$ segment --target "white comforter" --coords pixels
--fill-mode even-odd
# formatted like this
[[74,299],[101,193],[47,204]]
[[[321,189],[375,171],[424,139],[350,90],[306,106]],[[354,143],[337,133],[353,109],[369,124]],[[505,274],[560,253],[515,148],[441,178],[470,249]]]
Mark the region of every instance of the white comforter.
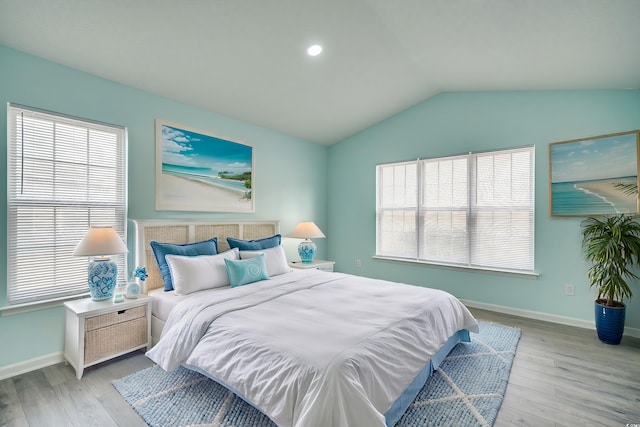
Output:
[[443,291],[336,273],[313,271],[292,272],[263,281],[213,294],[205,298],[192,298],[177,305],[168,318],[160,341],[146,354],[164,370],[172,370],[182,363],[200,369],[241,395],[271,418],[278,426],[331,427],[385,426],[384,414],[431,358],[453,333],[461,329],[477,330],[476,320],[457,299]]

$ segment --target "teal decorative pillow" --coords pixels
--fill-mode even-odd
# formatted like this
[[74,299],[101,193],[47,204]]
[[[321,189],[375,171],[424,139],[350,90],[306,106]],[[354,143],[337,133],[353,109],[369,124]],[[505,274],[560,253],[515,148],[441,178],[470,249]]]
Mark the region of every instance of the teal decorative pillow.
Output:
[[251,259],[241,260],[224,259],[231,287],[235,287],[244,285],[258,281],[269,279],[264,260],[264,256],[262,254]]
[[231,237],[227,237],[227,241],[231,249],[232,248],[237,248],[241,251],[252,251],[256,250],[267,249],[281,245],[281,237],[280,233],[270,237],[256,240],[246,240],[236,239]]

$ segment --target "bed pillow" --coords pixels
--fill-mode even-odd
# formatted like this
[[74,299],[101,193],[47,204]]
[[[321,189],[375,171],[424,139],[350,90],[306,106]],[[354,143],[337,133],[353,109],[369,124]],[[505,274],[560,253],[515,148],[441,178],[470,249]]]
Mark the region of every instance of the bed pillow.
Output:
[[270,237],[256,240],[246,240],[236,239],[231,237],[227,237],[227,242],[231,248],[237,248],[241,251],[251,251],[270,248],[278,246],[281,244],[281,237],[280,233]]
[[234,260],[226,259],[224,260],[229,278],[230,284],[232,288],[263,280],[269,279],[264,260],[264,255],[261,254],[253,258],[244,260]]
[[208,255],[213,255],[217,254],[217,237],[204,241],[186,244],[174,244],[151,241],[150,244],[164,282],[164,287],[165,291],[171,291],[173,288],[170,269],[165,258],[166,255],[180,255],[185,256]]
[[292,271],[287,262],[285,251],[281,244],[275,247],[258,251],[240,251],[240,259],[248,259],[253,258],[261,254],[264,254],[264,258],[267,274],[271,277],[287,273]]
[[185,256],[167,254],[165,258],[169,266],[171,273],[172,282],[176,295],[185,295],[202,290],[229,286],[230,284],[224,260],[226,259],[239,260],[239,250],[235,248],[228,251],[215,255]]

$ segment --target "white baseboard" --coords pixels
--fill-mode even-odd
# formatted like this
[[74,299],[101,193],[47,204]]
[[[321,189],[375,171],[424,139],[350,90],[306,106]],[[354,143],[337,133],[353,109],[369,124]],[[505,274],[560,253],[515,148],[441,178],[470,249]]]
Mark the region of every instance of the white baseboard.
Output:
[[[464,304],[469,307],[511,315],[554,323],[588,329],[595,330],[595,321],[590,321],[568,317],[533,311],[514,308],[510,307],[460,299]],[[640,329],[636,328],[625,327],[624,335],[633,337],[640,338]]]
[[42,356],[41,356],[13,364],[0,367],[0,380],[1,380],[32,371],[63,362],[64,358],[63,352],[57,352]]

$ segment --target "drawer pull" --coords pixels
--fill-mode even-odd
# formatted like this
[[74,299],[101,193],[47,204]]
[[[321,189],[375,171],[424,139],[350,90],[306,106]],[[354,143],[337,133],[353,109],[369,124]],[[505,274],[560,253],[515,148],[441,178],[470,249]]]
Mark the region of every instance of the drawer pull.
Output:
[[118,312],[119,316],[120,315],[125,313],[127,311],[125,310],[121,310],[119,311]]

